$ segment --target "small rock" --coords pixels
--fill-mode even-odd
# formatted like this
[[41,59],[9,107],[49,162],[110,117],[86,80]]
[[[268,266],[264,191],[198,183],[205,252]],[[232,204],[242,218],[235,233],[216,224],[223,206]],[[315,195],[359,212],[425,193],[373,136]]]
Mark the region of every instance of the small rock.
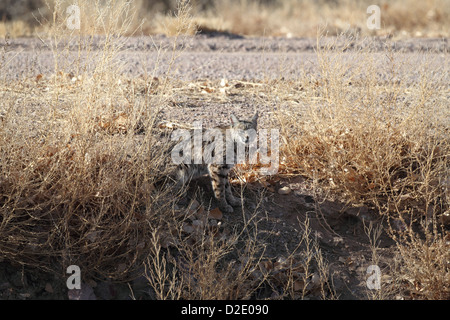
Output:
[[191,224],[185,223],[184,223],[182,227],[182,230],[187,233],[189,234],[193,232],[194,230],[193,226]]
[[315,286],[319,286],[321,282],[320,276],[316,273],[313,273],[311,280],[311,283]]
[[199,220],[193,220],[192,222],[192,226],[197,229],[200,228],[202,228],[204,224],[203,221]]
[[81,289],[72,289],[68,290],[68,299],[71,300],[97,300],[96,296],[92,288],[88,285],[84,283],[81,283]]
[[218,208],[214,208],[216,209],[213,209],[209,212],[208,217],[209,218],[210,218],[217,220],[221,220],[223,216],[223,215],[220,209]]
[[48,293],[52,293],[54,292],[53,288],[51,284],[47,282],[45,286],[45,291]]
[[197,200],[193,200],[189,205],[189,212],[191,213],[195,213],[200,206],[200,204]]
[[441,216],[440,218],[443,225],[445,226],[450,225],[450,212],[444,212]]
[[278,193],[282,195],[286,195],[290,193],[291,192],[291,188],[290,190],[289,186],[285,186],[281,188],[278,191]]

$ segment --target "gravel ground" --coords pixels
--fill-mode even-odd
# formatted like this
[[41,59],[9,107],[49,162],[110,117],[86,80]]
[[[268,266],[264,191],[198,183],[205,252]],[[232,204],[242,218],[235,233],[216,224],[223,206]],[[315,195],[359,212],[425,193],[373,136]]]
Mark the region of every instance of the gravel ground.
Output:
[[[210,36],[201,35],[179,39],[175,46],[177,50],[173,54],[174,39],[162,36],[125,38],[118,40],[123,44],[115,58],[122,63],[121,73],[133,77],[146,73],[161,76],[168,73],[168,65],[175,59],[169,75],[183,80],[208,79],[229,79],[248,80],[274,78],[293,78],[301,76],[305,72],[315,72],[317,64],[317,43],[316,39],[292,38],[246,38],[235,36]],[[394,41],[387,38],[375,38],[368,40],[361,40],[345,43],[331,39],[322,39],[321,47],[330,45],[334,48],[341,48],[351,62],[352,52],[356,49],[370,50],[381,65],[386,61],[386,48],[398,53],[407,64],[415,64],[424,58],[417,52],[426,52],[431,63],[430,68],[435,69],[448,64],[448,57],[444,56],[448,49],[448,39],[422,39]],[[54,69],[54,56],[48,41],[33,38],[10,39],[8,47],[2,42],[0,50],[7,52],[4,57],[3,75],[10,79],[17,79],[38,74],[50,74]],[[95,37],[91,39],[85,39],[80,50],[77,43],[72,42],[59,54],[58,65],[68,71],[73,71],[77,67],[75,63],[79,56],[89,58],[88,68],[92,68],[101,58],[104,42],[102,37]],[[88,42],[90,50],[86,50]]]

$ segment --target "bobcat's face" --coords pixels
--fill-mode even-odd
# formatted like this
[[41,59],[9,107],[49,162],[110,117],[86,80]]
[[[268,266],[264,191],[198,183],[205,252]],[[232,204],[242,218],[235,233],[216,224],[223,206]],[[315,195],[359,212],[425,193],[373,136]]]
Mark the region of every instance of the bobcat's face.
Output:
[[247,145],[250,143],[252,136],[256,134],[258,114],[257,111],[250,121],[246,120],[241,120],[237,119],[235,115],[231,115],[231,125],[233,138],[236,142]]

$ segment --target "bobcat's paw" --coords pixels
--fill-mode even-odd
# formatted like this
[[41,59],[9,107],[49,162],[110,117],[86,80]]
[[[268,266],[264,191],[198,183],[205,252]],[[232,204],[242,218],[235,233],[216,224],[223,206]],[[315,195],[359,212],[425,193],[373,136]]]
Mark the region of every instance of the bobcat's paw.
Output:
[[241,204],[241,199],[233,197],[234,198],[227,198],[227,202],[232,206],[234,207],[242,205]]
[[219,207],[220,211],[222,211],[222,213],[230,213],[234,212],[234,211],[233,207],[227,204],[223,204],[219,205]]

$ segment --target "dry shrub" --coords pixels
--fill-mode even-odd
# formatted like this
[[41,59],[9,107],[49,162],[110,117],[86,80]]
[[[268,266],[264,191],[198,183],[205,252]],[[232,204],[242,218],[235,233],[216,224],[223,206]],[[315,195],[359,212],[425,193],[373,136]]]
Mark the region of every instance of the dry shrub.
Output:
[[[425,297],[444,297],[448,295],[448,288],[442,285],[448,277],[448,242],[442,218],[449,213],[449,165],[450,143],[448,132],[449,111],[447,98],[448,86],[445,73],[433,71],[431,61],[427,61],[428,53],[420,53],[422,66],[401,60],[397,54],[388,50],[379,55],[358,49],[348,52],[344,45],[345,55],[331,43],[317,50],[319,76],[307,76],[300,80],[301,93],[298,100],[277,115],[284,141],[282,157],[291,170],[328,185],[334,196],[353,205],[364,204],[378,210],[381,215],[386,216],[391,226],[390,233],[397,241],[397,247],[404,260],[405,271],[416,276],[414,283],[422,283]],[[420,227],[420,221],[435,221],[433,229]]]
[[192,14],[192,7],[190,4],[189,0],[183,0],[181,1],[177,1],[177,6],[174,14],[164,15],[159,14],[154,18],[155,29],[157,33],[161,33],[165,34],[169,36],[190,35],[194,35],[197,31],[197,25],[194,20]]
[[[153,221],[158,221],[162,215],[171,213],[171,201],[166,188],[155,189],[154,183],[165,173],[166,150],[150,132],[155,123],[159,108],[166,101],[162,95],[145,94],[140,100],[130,96],[134,84],[120,77],[120,65],[115,57],[122,47],[121,37],[130,25],[127,21],[119,27],[115,23],[128,16],[129,5],[123,2],[121,6],[103,7],[98,21],[108,34],[103,40],[103,49],[100,54],[91,52],[90,41],[78,41],[79,49],[89,52],[85,60],[81,57],[68,59],[69,46],[77,31],[68,34],[63,21],[55,19],[51,29],[53,37],[45,40],[54,53],[55,67],[53,75],[39,75],[34,79],[22,79],[15,83],[17,90],[10,90],[11,82],[2,82],[2,115],[0,127],[0,251],[5,259],[13,263],[36,267],[64,275],[65,266],[77,264],[86,275],[106,276],[118,280],[128,277],[143,264],[149,251],[150,244],[147,240],[153,231]],[[54,17],[60,17],[61,4],[56,2]],[[149,133],[144,136],[136,135],[136,128]],[[92,2],[80,2],[80,6],[87,7]],[[98,26],[89,30],[95,33]],[[90,59],[98,62],[92,65]],[[145,83],[151,87],[151,80]]]
[[[226,32],[254,36],[286,36],[315,37],[318,29],[325,26],[329,35],[336,35],[345,31],[357,31],[365,35],[378,35],[448,37],[450,8],[446,0],[421,1],[407,0],[381,1],[377,3],[369,0],[359,1],[354,0],[336,1],[321,0],[317,1],[278,0],[274,1],[239,0],[217,0],[206,3],[202,1],[191,1],[189,6],[183,4],[183,8],[189,7],[193,16],[189,26],[184,25],[183,30],[188,34],[194,34],[197,29],[206,32]],[[152,1],[136,0],[131,3],[138,9],[127,34],[133,34],[135,29],[139,28],[146,34],[161,33],[174,36],[181,20],[173,16],[172,11],[177,12],[180,8],[179,4],[186,1]],[[73,3],[69,1],[61,1],[49,0],[40,4],[39,11],[34,9],[34,15],[38,17],[41,15],[45,18],[42,24],[36,27],[36,22],[30,13],[26,23],[20,23],[16,20],[0,22],[0,31],[8,32],[12,36],[30,35],[34,32],[47,33],[52,20],[52,5],[59,2],[64,8]],[[120,27],[124,17],[117,16],[117,20],[109,22],[109,26],[96,23],[105,17],[105,7],[123,7],[127,2],[123,1],[105,2],[94,1],[94,5],[83,6],[84,1],[80,1],[83,25],[81,30],[83,34],[92,27],[98,28],[97,32],[103,34],[113,25]],[[368,30],[366,23],[369,15],[366,11],[369,6],[375,4],[381,8],[381,28],[377,30]],[[57,18],[65,18],[65,14]]]
[[386,2],[381,5],[382,15],[381,23],[389,29],[406,32],[412,35],[419,36],[430,34],[433,36],[437,36],[440,32],[445,32],[446,19],[448,20],[450,13],[449,5],[444,1],[424,1],[420,2],[412,1],[405,1],[401,2]]
[[[446,300],[450,299],[450,276],[449,261],[450,257],[449,242],[449,235],[443,236],[442,227],[441,223],[433,217],[427,219],[423,219],[417,224],[410,223],[407,225],[405,220],[400,219],[401,222],[391,226],[390,232],[396,242],[399,256],[398,258],[399,262],[398,267],[394,272],[398,286],[396,290],[411,299]],[[400,223],[400,231],[398,227]]]
[[[206,219],[203,223],[195,226],[195,230],[188,235],[177,234],[177,252],[175,256],[165,255],[163,259],[169,258],[178,275],[164,285],[169,284],[169,288],[175,285],[171,285],[175,278],[178,284],[177,298],[198,300],[211,299],[249,299],[264,279],[253,278],[252,274],[258,266],[263,254],[263,246],[256,241],[256,234],[250,237],[242,237],[243,233],[248,231],[249,225],[245,226],[242,230],[229,234],[220,231],[218,227],[209,225]],[[164,292],[164,286],[154,286],[154,276],[148,278],[156,292]],[[158,255],[153,255],[149,261],[151,268],[156,265],[154,258]],[[247,240],[243,244],[243,238]],[[161,294],[157,295],[161,298]]]
[[[249,219],[235,226],[232,231],[223,230],[206,219],[196,224],[192,230],[187,231],[179,225],[186,224],[186,217],[178,221],[178,226],[171,219],[167,227],[175,231],[170,241],[161,236],[168,233],[154,232],[152,239],[152,252],[146,264],[146,277],[154,291],[155,297],[160,300],[173,299],[207,300],[216,299],[301,299],[311,296],[319,296],[325,299],[334,299],[336,295],[330,282],[328,266],[323,257],[316,240],[312,237],[308,219],[299,225],[302,231],[295,248],[278,249],[278,257],[274,259],[266,256],[266,243],[258,232],[258,225],[262,222],[255,210]],[[170,248],[165,251],[168,243]]]
[[[254,297],[263,284],[282,289],[279,298],[298,295],[301,283],[303,296],[316,287],[308,285],[314,275],[305,266],[321,255],[317,252],[304,261],[305,256],[301,251],[290,253],[286,248],[287,262],[271,262],[265,256],[265,241],[260,239],[256,210],[251,217],[242,216],[243,223],[221,230],[219,214],[213,222],[205,215],[192,220],[190,209],[175,207],[178,195],[169,184],[161,185],[161,178],[168,174],[169,153],[158,131],[159,112],[171,98],[171,79],[156,79],[151,75],[143,79],[126,79],[119,74],[123,66],[116,55],[123,50],[123,37],[130,25],[126,23],[118,29],[107,20],[122,17],[129,7],[110,7],[114,14],[105,9],[103,18],[106,34],[99,46],[102,50],[91,50],[92,38],[101,25],[86,29],[92,37],[79,37],[79,31],[66,31],[64,21],[56,18],[50,28],[53,37],[43,39],[52,50],[55,59],[54,70],[50,75],[39,74],[13,82],[2,79],[0,94],[0,251],[2,260],[17,265],[29,266],[64,276],[67,265],[79,265],[84,279],[95,278],[123,281],[146,274],[157,299],[237,299]],[[320,285],[327,281],[326,266],[322,263],[323,282],[314,277],[314,283]],[[189,21],[189,15],[181,14],[177,26]],[[302,268],[295,269],[297,256],[302,259]],[[6,68],[8,61],[3,58],[1,68]],[[175,29],[178,36],[184,31],[182,27]],[[53,10],[62,10],[62,6],[57,4]],[[172,65],[168,65],[167,74],[169,78]],[[80,6],[87,8],[88,2],[81,2]],[[180,12],[189,12],[188,8],[180,8]],[[83,54],[74,54],[74,48]],[[202,206],[204,212],[208,212],[207,206]]]
[[[371,1],[356,1],[352,0],[338,1],[276,1],[265,3],[258,1],[232,0],[214,2],[214,9],[211,15],[220,19],[222,28],[238,34],[253,35],[298,36],[315,37],[317,29],[326,26],[326,30],[329,35],[337,35],[342,32],[357,31],[364,35],[384,35],[388,34],[399,35],[407,34],[411,36],[448,36],[448,18],[450,14],[450,8],[445,0],[429,1],[418,2],[413,0],[375,3]],[[369,16],[366,11],[369,6],[375,4],[380,7],[381,28],[377,30],[368,30],[366,23]]]
[[[1,149],[2,174],[0,187],[2,207],[1,218],[1,252],[5,257],[14,262],[51,270],[58,269],[58,263],[79,265],[84,271],[117,277],[129,269],[146,246],[144,238],[151,230],[146,222],[169,210],[162,200],[164,193],[155,190],[153,183],[162,172],[157,168],[162,161],[164,149],[153,150],[154,141],[143,141],[144,145],[134,150],[130,146],[133,142],[127,135],[119,143],[104,133],[82,132],[80,128],[95,127],[96,123],[92,120],[81,123],[74,119],[71,127],[59,128],[65,132],[51,132],[45,137],[27,138],[18,136],[17,132],[7,131],[12,123],[8,122],[3,126]],[[27,123],[17,123],[25,127]],[[66,140],[66,133],[71,137]],[[60,140],[56,137],[61,134]]]
[[[444,0],[418,2],[414,0],[381,2],[348,0],[342,1],[299,1],[295,0],[283,1],[220,0],[212,2],[210,6],[205,8],[197,8],[194,17],[200,29],[208,31],[224,31],[239,34],[254,36],[290,36],[316,37],[317,29],[325,26],[328,35],[337,35],[343,32],[356,31],[365,35],[385,35],[390,34],[397,35],[424,36],[448,36],[448,18],[450,14],[450,9]],[[377,30],[369,30],[366,24],[368,16],[367,8],[374,4],[379,5],[381,12],[381,28]]]
[[[41,28],[37,29],[37,33],[45,35],[47,34],[54,35],[58,32],[62,31],[68,33],[72,32],[83,35],[105,35],[109,36],[120,35],[133,35],[140,24],[137,14],[137,7],[131,2],[123,0],[115,1],[79,1],[75,3],[65,0],[52,0],[46,3],[45,12],[51,12],[46,14],[36,15],[36,19],[39,23]],[[79,8],[80,29],[75,30],[71,30],[67,27],[66,22],[70,23],[69,18],[71,13],[65,12],[70,5],[75,5]]]
[[222,1],[215,3],[215,12],[211,16],[219,16],[227,31],[237,34],[254,35],[267,35],[273,32],[273,27],[270,19],[272,7],[263,5],[256,1],[248,1],[245,0],[241,1]]
[[[327,180],[331,187],[344,191],[349,200],[355,201],[371,199],[385,209],[379,201],[384,197],[395,197],[402,193],[414,198],[424,194],[444,196],[443,189],[447,174],[449,144],[447,130],[448,109],[445,105],[445,79],[439,79],[439,73],[429,72],[427,64],[410,71],[421,70],[419,79],[412,83],[407,74],[404,79],[397,79],[398,68],[408,68],[408,62],[399,60],[394,53],[370,54],[359,50],[341,55],[346,48],[333,51],[331,43],[318,51],[319,76],[302,79],[300,85],[303,92],[298,103],[292,103],[286,112],[278,115],[285,142],[285,159],[308,177]],[[383,62],[374,60],[378,56]],[[377,80],[377,71],[381,78]]]

